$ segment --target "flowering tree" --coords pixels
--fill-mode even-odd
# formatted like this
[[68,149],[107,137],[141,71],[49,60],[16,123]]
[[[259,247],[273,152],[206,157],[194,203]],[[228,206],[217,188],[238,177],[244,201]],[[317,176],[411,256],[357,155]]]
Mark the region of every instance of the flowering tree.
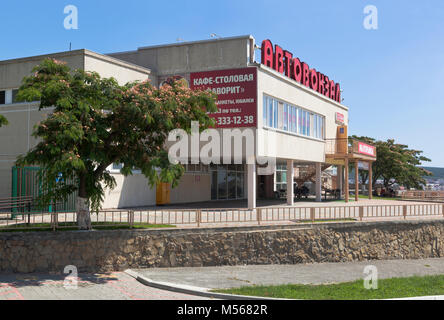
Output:
[[[408,188],[413,188],[422,189],[422,185],[426,184],[424,177],[432,174],[421,167],[423,162],[430,162],[430,159],[422,155],[423,151],[413,149],[409,149],[408,145],[396,143],[394,139],[389,139],[386,141],[381,141],[368,137],[350,136],[353,138],[376,146],[377,154],[377,160],[372,164],[373,172],[373,185],[376,185],[377,179],[382,179],[385,188],[389,189],[393,184],[397,183]],[[360,170],[361,180],[365,183],[368,179],[368,171],[364,170]]]
[[37,146],[25,155],[18,158],[17,165],[31,164],[41,166],[40,176],[47,190],[39,199],[40,203],[46,205],[53,201],[62,200],[74,192],[78,191],[77,206],[78,225],[80,229],[90,229],[90,208],[97,211],[101,206],[106,188],[113,189],[117,184],[107,168],[114,163],[122,164],[121,174],[131,175],[135,167],[148,178],[150,184],[154,185],[160,181],[172,183],[175,187],[184,171],[184,166],[171,164],[164,146],[170,131],[179,127],[190,133],[191,121],[199,121],[202,131],[212,125],[213,121],[206,113],[217,111],[215,95],[207,91],[192,91],[179,82],[172,81],[159,88],[152,86],[149,81],[129,83],[121,87],[113,78],[103,79],[96,73],[86,72],[82,70],[72,70],[61,62],[47,58],[33,70],[34,74],[24,79],[17,98],[22,101],[40,101],[40,109],[54,107],[54,112],[36,126],[32,135],[41,140]]

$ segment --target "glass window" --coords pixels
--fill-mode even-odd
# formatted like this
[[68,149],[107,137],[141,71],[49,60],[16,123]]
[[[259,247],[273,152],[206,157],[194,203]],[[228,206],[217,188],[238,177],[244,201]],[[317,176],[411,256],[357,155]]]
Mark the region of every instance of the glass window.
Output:
[[228,174],[228,199],[236,199],[236,186],[237,188],[236,181],[237,177],[236,176],[236,172],[232,171],[229,171]]
[[221,165],[217,167],[211,167],[211,200],[226,199],[243,199],[245,194],[244,187],[244,165]]
[[244,173],[242,172],[238,172],[237,175],[237,179],[236,183],[237,187],[237,198],[240,199],[244,198]]
[[266,96],[264,96],[263,107],[263,124],[266,125],[267,125],[267,115],[268,99],[270,99]]
[[322,116],[295,106],[290,105],[264,95],[264,105],[263,109],[264,115],[264,126],[265,126],[295,133],[306,136],[310,136],[319,139],[324,139],[324,134],[325,118]]
[[273,118],[273,126],[274,128],[278,128],[278,107],[279,105],[277,100],[273,100],[274,104],[273,105],[273,109],[274,113]]
[[123,168],[123,164],[119,163],[121,164],[113,163],[112,169],[118,171],[119,171]]
[[276,179],[275,190],[277,191],[282,190],[286,190],[287,188],[287,176],[286,165],[278,165],[276,169]]
[[292,107],[293,111],[292,117],[292,121],[293,127],[291,131],[295,133],[297,133],[297,118],[298,118],[297,116],[298,108],[294,107]]
[[310,136],[310,113],[306,111],[305,114],[306,112],[305,122],[306,120],[306,133],[304,133],[308,136]]
[[218,199],[226,199],[227,197],[227,172],[225,168],[220,168],[219,166],[217,173],[218,173],[217,177],[218,189]]
[[6,92],[4,91],[0,91],[0,105],[5,104],[6,102]]
[[288,130],[288,118],[289,106],[286,104],[284,104],[283,115],[283,130]]
[[312,130],[313,135],[315,138],[319,138],[318,133],[319,133],[318,128],[318,117],[317,115],[313,115],[313,132]]
[[269,98],[268,101],[268,124],[267,122],[268,127],[273,127],[273,99]]
[[218,175],[217,171],[212,171],[211,180],[212,184],[211,185],[211,199],[213,200],[217,200],[217,186],[218,188],[217,179]]
[[284,116],[284,110],[283,112],[284,107],[283,103],[279,102],[278,105],[278,111],[277,115],[278,129],[283,130],[284,124],[284,119],[283,114]]
[[298,129],[297,133],[302,134],[303,123],[302,122],[302,110],[300,109],[298,109]]
[[324,131],[325,123],[325,117],[322,117],[321,120],[320,130],[321,134],[320,137],[321,139],[325,139]]
[[288,110],[288,131],[292,131],[293,129],[293,124],[292,120],[293,114],[293,107],[289,105],[288,108],[289,112]]

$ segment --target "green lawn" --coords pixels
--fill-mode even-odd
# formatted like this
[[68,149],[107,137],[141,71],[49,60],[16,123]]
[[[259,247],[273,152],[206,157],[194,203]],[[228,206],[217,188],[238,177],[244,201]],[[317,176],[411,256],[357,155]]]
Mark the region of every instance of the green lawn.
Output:
[[405,278],[400,278],[380,279],[378,282],[378,289],[374,290],[369,290],[365,289],[362,280],[344,283],[325,285],[290,285],[268,286],[256,286],[236,288],[234,289],[215,290],[215,292],[241,295],[293,299],[320,300],[355,300],[382,299],[437,295],[444,295],[444,275],[439,275],[435,276],[427,276],[421,277],[417,276]]
[[[25,223],[7,226],[11,229],[5,230],[6,226],[0,226],[0,232],[24,232],[47,231],[52,231],[51,225],[48,223],[32,224],[28,227]],[[128,225],[124,223],[105,223],[101,222],[101,223],[92,222],[93,229],[98,230],[109,230],[130,229]],[[141,223],[135,223],[132,229],[140,229],[163,228],[173,228],[176,226],[163,224],[164,225],[157,225]],[[71,223],[58,223],[59,227],[63,227],[56,230],[58,231],[69,231],[78,230],[76,223],[69,222]],[[26,227],[28,229],[20,229],[14,230],[13,227],[22,228]]]

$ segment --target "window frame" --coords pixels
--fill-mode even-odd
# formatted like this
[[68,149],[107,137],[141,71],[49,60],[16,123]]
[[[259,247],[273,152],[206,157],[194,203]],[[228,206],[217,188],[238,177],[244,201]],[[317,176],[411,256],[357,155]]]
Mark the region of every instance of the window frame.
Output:
[[325,141],[325,116],[303,108],[272,97],[266,94],[263,94],[264,99],[263,100],[264,105],[263,108],[263,127],[274,130],[278,130],[282,132],[304,137]]

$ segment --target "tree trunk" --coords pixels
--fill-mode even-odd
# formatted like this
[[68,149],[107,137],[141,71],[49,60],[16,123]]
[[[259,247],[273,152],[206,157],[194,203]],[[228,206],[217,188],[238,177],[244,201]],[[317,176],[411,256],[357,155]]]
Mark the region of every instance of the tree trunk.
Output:
[[90,211],[88,201],[88,200],[89,199],[78,196],[77,199],[76,207],[77,211],[77,222],[79,230],[91,230],[91,222]]
[[79,230],[91,230],[91,218],[90,214],[89,201],[86,189],[86,178],[85,174],[79,174],[79,190],[76,202],[77,218],[77,222]]

